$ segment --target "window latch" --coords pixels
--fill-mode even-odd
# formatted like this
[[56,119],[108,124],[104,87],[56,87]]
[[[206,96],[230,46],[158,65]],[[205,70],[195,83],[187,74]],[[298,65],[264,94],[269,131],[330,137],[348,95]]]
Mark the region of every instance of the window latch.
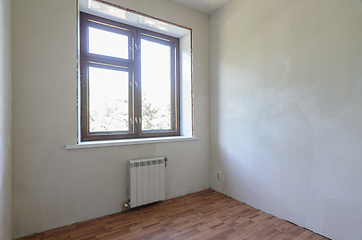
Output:
[[135,123],[138,124],[138,121],[136,116],[135,121]]
[[135,83],[135,85],[138,89],[138,84],[136,80]]
[[133,119],[131,117],[130,119],[130,123],[132,126],[133,122]]
[[142,125],[142,119],[143,118],[139,117],[139,124]]

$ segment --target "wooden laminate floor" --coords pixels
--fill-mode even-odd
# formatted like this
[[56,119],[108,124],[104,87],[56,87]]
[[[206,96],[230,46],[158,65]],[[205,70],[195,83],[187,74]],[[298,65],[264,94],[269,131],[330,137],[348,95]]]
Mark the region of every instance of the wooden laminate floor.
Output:
[[207,190],[145,206],[123,212],[52,230],[19,239],[24,240],[57,240],[74,239],[85,240],[97,239],[108,240],[131,239],[224,239],[259,240],[317,240],[328,239],[312,232],[258,210],[212,190]]

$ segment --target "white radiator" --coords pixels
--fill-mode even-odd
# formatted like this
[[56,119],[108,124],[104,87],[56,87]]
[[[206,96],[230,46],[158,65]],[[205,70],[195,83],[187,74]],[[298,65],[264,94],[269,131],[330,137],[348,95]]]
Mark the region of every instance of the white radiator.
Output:
[[159,157],[155,158],[151,158],[134,160],[128,161],[128,187],[129,207],[133,208],[139,206],[154,202],[160,201],[165,199],[165,169],[167,158],[165,157]]

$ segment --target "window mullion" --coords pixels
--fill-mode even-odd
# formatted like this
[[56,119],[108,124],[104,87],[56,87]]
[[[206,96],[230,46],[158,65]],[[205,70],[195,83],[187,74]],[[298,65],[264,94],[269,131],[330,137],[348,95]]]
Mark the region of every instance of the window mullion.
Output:
[[142,118],[141,120],[142,114],[142,97],[141,70],[141,53],[140,48],[135,46],[140,46],[140,37],[141,35],[139,30],[137,30],[135,35],[134,44],[133,49],[134,47],[134,55],[136,64],[135,73],[135,85],[134,89],[135,99],[134,109],[135,123],[135,133],[138,138],[142,133]]

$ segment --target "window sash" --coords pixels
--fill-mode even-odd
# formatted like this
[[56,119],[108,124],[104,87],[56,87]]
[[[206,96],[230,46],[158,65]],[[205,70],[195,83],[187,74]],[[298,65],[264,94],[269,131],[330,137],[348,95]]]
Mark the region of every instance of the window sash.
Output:
[[[87,79],[87,81],[82,81],[82,97],[82,113],[82,137],[83,141],[111,140],[122,138],[132,138],[134,135],[134,123],[129,119],[133,117],[133,93],[132,89],[134,84],[134,69],[121,67],[110,65],[105,65],[104,63],[89,61],[91,59],[83,58],[84,63],[83,64],[82,75],[83,79]],[[89,67],[96,67],[102,69],[104,69],[128,72],[129,76],[128,85],[128,127],[129,127],[128,131],[112,131],[96,132],[92,132],[89,130],[90,126],[89,119],[90,114],[90,110],[89,103],[90,105],[89,82]]]

